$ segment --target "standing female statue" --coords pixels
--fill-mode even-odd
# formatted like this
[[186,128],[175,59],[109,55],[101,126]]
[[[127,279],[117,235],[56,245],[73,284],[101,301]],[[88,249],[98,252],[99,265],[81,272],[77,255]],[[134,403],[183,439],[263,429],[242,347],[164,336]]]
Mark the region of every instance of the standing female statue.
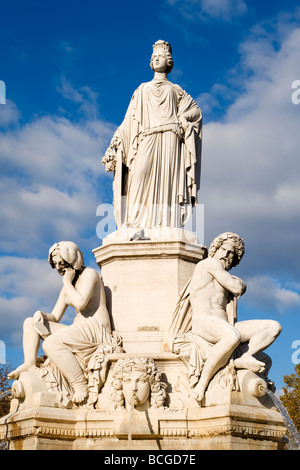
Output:
[[140,85],[133,95],[123,122],[116,131],[102,161],[108,171],[115,171],[114,186],[114,197],[115,215],[118,228],[125,226],[141,228],[166,227],[184,227],[187,206],[192,206],[196,203],[200,180],[201,137],[202,115],[196,103],[181,87],[170,82],[166,77],[173,67],[172,50],[169,43],[159,40],[154,45],[150,65],[155,74],[153,80]]

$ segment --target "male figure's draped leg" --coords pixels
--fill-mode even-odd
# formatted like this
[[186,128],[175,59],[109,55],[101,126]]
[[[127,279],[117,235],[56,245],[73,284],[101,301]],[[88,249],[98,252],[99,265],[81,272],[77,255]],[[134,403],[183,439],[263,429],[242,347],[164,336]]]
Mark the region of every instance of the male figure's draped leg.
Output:
[[206,360],[198,383],[194,389],[194,396],[200,403],[203,398],[205,391],[210,381],[216,372],[221,368],[226,365],[229,360],[231,355],[240,342],[241,338],[240,332],[226,321],[216,316],[204,315],[202,313],[200,320],[197,324],[198,328],[197,334],[207,341],[214,344],[210,350]]
[[236,329],[240,332],[242,338],[240,343],[243,343],[243,348],[244,352],[241,357],[237,358],[234,362],[235,367],[248,369],[257,372],[262,372],[265,368],[265,364],[254,357],[271,345],[281,332],[281,326],[277,321],[271,320],[249,320],[247,321],[237,322],[235,325]]

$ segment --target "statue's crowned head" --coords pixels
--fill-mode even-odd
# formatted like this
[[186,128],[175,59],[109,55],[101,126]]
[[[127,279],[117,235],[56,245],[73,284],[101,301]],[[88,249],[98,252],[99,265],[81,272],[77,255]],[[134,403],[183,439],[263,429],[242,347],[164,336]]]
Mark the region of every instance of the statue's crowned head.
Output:
[[171,45],[167,42],[162,40],[157,40],[153,46],[153,53],[151,57],[150,66],[152,70],[154,70],[153,65],[153,58],[156,54],[163,53],[165,56],[167,60],[167,65],[166,74],[170,73],[173,67],[172,50],[172,49]]
[[153,52],[160,51],[164,51],[171,54],[169,55],[172,55],[172,49],[171,45],[167,42],[162,40],[157,40],[153,46]]

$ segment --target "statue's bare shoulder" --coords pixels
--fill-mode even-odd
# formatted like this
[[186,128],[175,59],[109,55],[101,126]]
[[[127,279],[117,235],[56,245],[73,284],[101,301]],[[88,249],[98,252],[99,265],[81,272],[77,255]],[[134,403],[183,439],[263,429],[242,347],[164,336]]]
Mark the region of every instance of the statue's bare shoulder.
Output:
[[212,258],[207,258],[202,260],[196,265],[189,289],[190,293],[203,288],[213,280],[213,276],[212,272],[217,261]]
[[200,261],[196,266],[193,277],[211,275],[213,275],[215,271],[220,271],[218,270],[223,269],[221,264],[218,260],[211,257],[209,257],[205,259]]

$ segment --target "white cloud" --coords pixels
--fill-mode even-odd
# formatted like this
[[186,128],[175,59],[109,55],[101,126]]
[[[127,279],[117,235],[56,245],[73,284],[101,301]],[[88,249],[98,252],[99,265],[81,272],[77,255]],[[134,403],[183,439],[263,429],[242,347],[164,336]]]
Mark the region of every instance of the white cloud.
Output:
[[105,151],[105,144],[112,131],[112,126],[97,120],[87,120],[73,123],[66,118],[53,116],[43,116],[9,133],[3,134],[0,141],[0,155],[1,161],[4,166],[4,173],[10,173],[12,165],[17,170],[24,171],[31,179],[35,177],[38,182],[59,182],[76,186],[76,179],[88,169],[99,175],[102,169],[101,165],[98,165],[101,153]]
[[6,100],[6,104],[0,104],[0,127],[6,128],[12,124],[14,124],[18,121],[20,117],[20,113],[15,103],[10,100]]
[[[202,0],[201,5],[202,11],[209,16],[216,19],[222,19],[228,21],[234,18],[245,14],[247,10],[247,4],[242,0]],[[196,4],[198,2],[192,2]]]
[[70,41],[62,41],[60,45],[60,50],[66,54],[72,54],[76,53],[76,49]]
[[44,261],[36,258],[25,258],[10,256],[2,256],[0,262],[0,272],[2,292],[8,297],[17,295],[22,297],[29,296],[34,292],[36,297],[39,298],[47,299],[46,303],[49,304],[49,299],[53,298],[53,292],[56,291],[59,283],[57,275],[48,262],[46,252]]
[[102,184],[108,177],[101,162],[101,157],[104,153],[113,132],[113,126],[96,119],[87,119],[72,123],[67,118],[43,116],[23,126],[2,134],[0,141],[0,162],[2,170],[0,186],[1,197],[6,203],[0,205],[1,224],[0,229],[1,250],[12,253],[42,255],[47,248],[47,243],[61,239],[71,239],[78,237],[75,241],[80,242],[86,234],[88,228],[93,229],[93,222],[96,230],[96,207],[102,202],[100,198],[101,190],[99,178],[102,177]]
[[97,205],[95,199],[91,198],[84,192],[79,191],[71,196],[53,187],[44,185],[36,186],[34,190],[23,188],[7,180],[7,187],[5,191],[7,199],[5,205],[0,207],[0,216],[3,222],[0,229],[0,233],[2,249],[7,252],[23,254],[32,253],[39,255],[47,250],[48,244],[61,239],[72,239],[79,244],[87,227],[91,225]]
[[203,114],[206,118],[206,123],[207,121],[207,117],[209,116],[213,116],[215,111],[221,108],[221,105],[216,96],[211,93],[202,93],[197,97],[196,101],[199,106],[201,106],[201,109]]
[[171,6],[176,6],[176,7],[186,19],[190,20],[201,19],[211,18],[216,20],[231,21],[235,18],[244,15],[247,11],[247,3],[243,0],[167,0],[166,3]]
[[247,281],[247,289],[244,301],[249,305],[259,309],[260,310],[264,310],[273,313],[273,314],[278,312],[282,314],[290,309],[297,310],[300,308],[300,297],[299,293],[282,286],[279,280],[265,275],[250,277]]
[[282,211],[283,215],[286,219],[290,219],[293,217],[299,218],[299,213],[300,209],[299,205],[300,197],[300,180],[297,179],[297,175],[295,175],[297,180],[290,183],[284,183],[278,186],[277,190],[274,195],[274,198],[278,207],[282,207],[284,210]]
[[[47,260],[47,253],[45,253],[45,259],[41,260],[34,258],[22,258],[5,256],[0,259],[0,283],[1,287],[0,308],[1,327],[0,336],[4,338],[11,338],[12,342],[16,344],[22,344],[22,326],[23,322],[28,316],[32,316],[36,310],[40,310],[50,313],[54,306],[63,283],[60,277],[55,270],[52,269]],[[66,313],[63,322],[69,322],[75,311]]]
[[79,106],[78,111],[83,113],[87,119],[96,119],[98,114],[97,102],[98,94],[94,92],[91,88],[87,86],[83,86],[77,89],[67,80],[65,76],[62,76],[57,86],[57,90],[62,94],[64,98],[74,102]]
[[[207,244],[217,234],[226,230],[232,230],[241,234],[246,240],[246,254],[243,263],[254,272],[256,269],[273,270],[277,275],[281,269],[283,275],[288,273],[296,277],[298,272],[299,246],[298,236],[300,223],[299,190],[300,161],[298,157],[300,145],[299,122],[300,105],[294,105],[291,100],[291,84],[299,75],[300,51],[297,46],[300,40],[300,29],[296,27],[287,28],[277,19],[273,24],[272,34],[260,27],[259,34],[253,30],[248,40],[240,47],[242,56],[240,66],[235,69],[234,85],[241,81],[239,95],[225,113],[220,122],[210,122],[203,127],[203,152],[202,179],[200,191],[200,201],[205,204],[205,238]],[[287,16],[281,17],[281,21],[288,21]],[[223,84],[229,87],[232,82]],[[279,245],[283,249],[278,253]],[[212,91],[216,93],[216,86]]]

